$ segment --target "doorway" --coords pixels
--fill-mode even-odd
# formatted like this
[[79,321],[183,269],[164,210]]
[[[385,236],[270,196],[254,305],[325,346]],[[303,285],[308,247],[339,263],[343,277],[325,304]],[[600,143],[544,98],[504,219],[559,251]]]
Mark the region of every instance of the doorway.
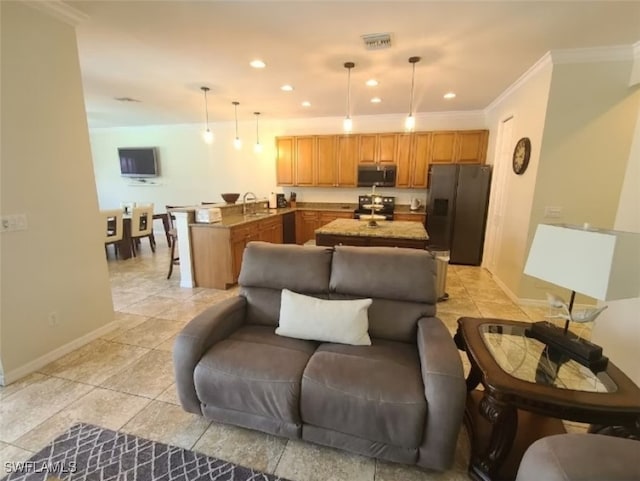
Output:
[[487,221],[486,241],[483,262],[483,266],[495,276],[498,265],[500,255],[503,232],[504,215],[506,207],[505,202],[505,191],[507,187],[507,175],[510,167],[512,139],[514,117],[510,116],[500,123],[498,133],[493,171],[490,200]]

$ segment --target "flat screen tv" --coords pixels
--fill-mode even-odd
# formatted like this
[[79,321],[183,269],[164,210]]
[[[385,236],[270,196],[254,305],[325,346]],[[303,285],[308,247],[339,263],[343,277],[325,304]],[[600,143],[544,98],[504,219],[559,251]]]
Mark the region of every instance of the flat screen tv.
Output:
[[134,177],[141,178],[158,176],[158,167],[156,151],[156,147],[148,147],[144,148],[118,148],[121,175],[124,177]]

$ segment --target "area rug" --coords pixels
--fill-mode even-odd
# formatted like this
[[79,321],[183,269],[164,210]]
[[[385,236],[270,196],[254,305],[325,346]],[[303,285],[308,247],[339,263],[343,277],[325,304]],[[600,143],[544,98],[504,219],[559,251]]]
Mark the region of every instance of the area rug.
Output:
[[9,464],[3,467],[10,472],[2,481],[36,481],[40,480],[93,481],[202,481],[208,480],[223,481],[287,481],[282,478],[260,472],[195,452],[88,424],[81,423],[75,425],[24,463]]

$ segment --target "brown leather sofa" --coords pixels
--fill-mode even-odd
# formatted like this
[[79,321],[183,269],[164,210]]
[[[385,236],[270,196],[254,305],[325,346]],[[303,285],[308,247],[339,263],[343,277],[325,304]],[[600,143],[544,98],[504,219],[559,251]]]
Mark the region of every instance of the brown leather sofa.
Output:
[[[177,337],[173,353],[178,395],[184,409],[215,421],[237,425],[291,438],[298,438],[372,457],[443,471],[451,466],[465,405],[466,391],[461,360],[450,334],[442,322],[436,317],[435,262],[427,251],[382,247],[326,247],[283,245],[253,242],[245,249],[239,283],[239,295],[206,310],[189,322]],[[368,311],[371,346],[359,346],[311,341],[279,336],[274,333],[279,321],[281,291],[285,288],[302,294],[324,299],[373,299]]]

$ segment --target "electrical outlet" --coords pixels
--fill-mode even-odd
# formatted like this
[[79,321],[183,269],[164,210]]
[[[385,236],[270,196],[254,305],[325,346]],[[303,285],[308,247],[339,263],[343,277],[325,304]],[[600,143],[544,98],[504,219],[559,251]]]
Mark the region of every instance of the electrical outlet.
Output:
[[57,326],[59,321],[57,312],[51,312],[50,314],[49,312],[48,321],[50,326],[53,327]]

